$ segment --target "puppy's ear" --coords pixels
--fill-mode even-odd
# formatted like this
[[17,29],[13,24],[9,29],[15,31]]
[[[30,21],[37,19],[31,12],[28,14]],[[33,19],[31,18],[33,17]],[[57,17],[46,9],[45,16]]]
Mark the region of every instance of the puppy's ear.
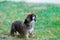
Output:
[[29,22],[30,20],[30,18],[25,19]]
[[24,22],[26,24],[30,22],[30,19],[28,18],[26,18]]
[[24,24],[27,24],[28,21],[25,19]]
[[36,14],[35,16],[35,22],[36,20]]

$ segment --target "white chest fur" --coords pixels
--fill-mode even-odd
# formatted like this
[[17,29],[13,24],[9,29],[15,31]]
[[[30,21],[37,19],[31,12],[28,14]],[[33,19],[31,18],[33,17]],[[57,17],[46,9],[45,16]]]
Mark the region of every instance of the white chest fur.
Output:
[[33,19],[30,23],[30,27],[31,27],[29,30],[30,33],[34,31],[34,25],[35,21]]

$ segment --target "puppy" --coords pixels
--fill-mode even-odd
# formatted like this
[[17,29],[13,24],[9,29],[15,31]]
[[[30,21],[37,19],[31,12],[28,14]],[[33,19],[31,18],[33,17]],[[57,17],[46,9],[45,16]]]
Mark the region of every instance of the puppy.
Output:
[[34,30],[34,26],[36,19],[36,15],[34,14],[28,14],[25,20],[23,21],[25,22],[21,21],[17,21],[13,22],[11,28],[11,32],[10,32],[13,37],[15,34],[13,34],[18,32],[20,35],[20,36],[24,36],[25,38],[25,40],[28,40],[30,34],[33,35]]

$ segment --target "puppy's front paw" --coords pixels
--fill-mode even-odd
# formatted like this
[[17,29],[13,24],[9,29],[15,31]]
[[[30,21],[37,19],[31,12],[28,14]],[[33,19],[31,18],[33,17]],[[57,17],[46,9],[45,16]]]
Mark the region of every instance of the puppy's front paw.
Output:
[[25,40],[29,40],[29,38],[25,38]]
[[36,35],[32,35],[33,39],[35,36]]

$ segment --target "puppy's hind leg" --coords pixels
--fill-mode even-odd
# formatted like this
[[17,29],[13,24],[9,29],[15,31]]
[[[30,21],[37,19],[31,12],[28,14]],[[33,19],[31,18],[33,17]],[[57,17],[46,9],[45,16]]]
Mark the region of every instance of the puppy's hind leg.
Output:
[[14,24],[12,24],[10,34],[12,35],[10,36],[15,36],[14,33],[15,32],[16,32]]

